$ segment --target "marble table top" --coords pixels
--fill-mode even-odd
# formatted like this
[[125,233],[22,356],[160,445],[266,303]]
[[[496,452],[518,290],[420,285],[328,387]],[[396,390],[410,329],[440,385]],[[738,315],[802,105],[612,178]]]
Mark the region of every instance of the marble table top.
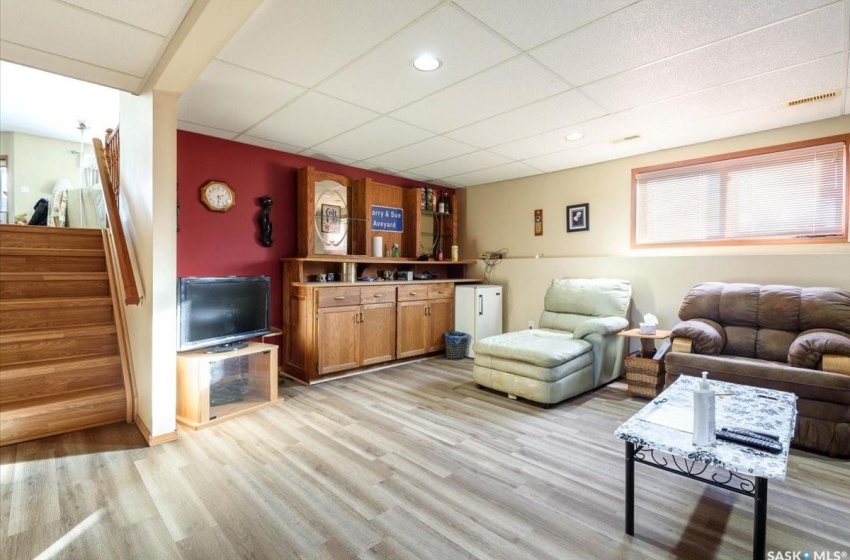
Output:
[[716,391],[716,430],[726,427],[739,427],[776,435],[784,447],[781,453],[773,454],[738,444],[719,440],[708,446],[697,446],[692,443],[693,393],[702,379],[683,375],[631,418],[615,430],[614,435],[633,444],[683,458],[719,467],[739,474],[772,479],[785,480],[790,442],[793,436],[796,417],[796,396],[792,393],[709,380],[710,387]]

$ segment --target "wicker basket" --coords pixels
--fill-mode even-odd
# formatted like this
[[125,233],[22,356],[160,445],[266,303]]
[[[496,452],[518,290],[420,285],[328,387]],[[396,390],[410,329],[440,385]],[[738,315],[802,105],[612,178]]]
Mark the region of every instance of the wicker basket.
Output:
[[626,377],[628,385],[628,393],[632,396],[638,396],[652,398],[656,396],[663,390],[665,373],[663,361],[640,357],[639,355],[630,355],[625,357],[625,365]]
[[450,359],[461,359],[465,357],[468,345],[470,341],[471,337],[470,335],[459,331],[449,331],[444,334],[445,339],[446,357]]

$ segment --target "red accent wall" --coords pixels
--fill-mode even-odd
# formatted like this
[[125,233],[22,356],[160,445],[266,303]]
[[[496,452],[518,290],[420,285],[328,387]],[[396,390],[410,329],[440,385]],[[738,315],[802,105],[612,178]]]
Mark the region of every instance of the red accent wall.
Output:
[[[267,275],[271,277],[271,325],[282,327],[282,307],[281,258],[296,256],[296,206],[297,170],[310,164],[319,170],[344,175],[352,179],[369,178],[385,184],[406,187],[422,186],[416,181],[306,157],[178,130],[177,136],[178,222],[177,245],[177,276],[231,276]],[[200,200],[200,188],[209,180],[225,181],[235,192],[235,206],[225,213],[209,211]],[[273,227],[273,246],[269,248],[260,245],[258,219],[261,207],[256,199],[263,196],[271,196],[273,200],[270,216]]]

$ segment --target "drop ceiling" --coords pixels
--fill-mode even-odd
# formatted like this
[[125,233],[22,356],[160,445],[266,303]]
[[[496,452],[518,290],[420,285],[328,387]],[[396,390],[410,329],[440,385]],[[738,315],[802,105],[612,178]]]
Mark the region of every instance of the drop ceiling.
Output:
[[[560,170],[663,149],[850,114],[850,0],[411,0],[265,0],[178,101],[178,128],[199,133],[445,185],[465,187]],[[139,44],[127,40],[95,61],[95,65],[139,80],[120,87],[131,90],[149,74],[192,1],[144,0],[158,10],[138,10],[139,0],[1,0],[0,57],[21,48],[58,50],[54,37],[63,37],[59,22],[34,35],[16,31],[10,40],[9,5],[21,12],[76,9],[112,25],[141,29],[148,38]],[[424,51],[437,56],[443,65],[430,74],[415,70],[410,62]],[[786,102],[833,91],[839,96],[789,108]],[[74,58],[91,63],[93,54],[81,48]],[[585,134],[581,140],[569,143],[564,137],[575,131]],[[115,33],[104,29],[97,38]]]

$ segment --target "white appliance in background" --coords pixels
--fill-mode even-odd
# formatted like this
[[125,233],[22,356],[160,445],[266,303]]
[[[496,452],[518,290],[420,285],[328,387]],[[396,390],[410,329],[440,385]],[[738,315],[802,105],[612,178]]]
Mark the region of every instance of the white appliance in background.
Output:
[[498,285],[482,285],[458,285],[455,289],[455,330],[469,334],[471,338],[466,354],[467,357],[475,357],[471,347],[475,341],[491,336],[503,333],[502,312],[502,299],[503,287]]

